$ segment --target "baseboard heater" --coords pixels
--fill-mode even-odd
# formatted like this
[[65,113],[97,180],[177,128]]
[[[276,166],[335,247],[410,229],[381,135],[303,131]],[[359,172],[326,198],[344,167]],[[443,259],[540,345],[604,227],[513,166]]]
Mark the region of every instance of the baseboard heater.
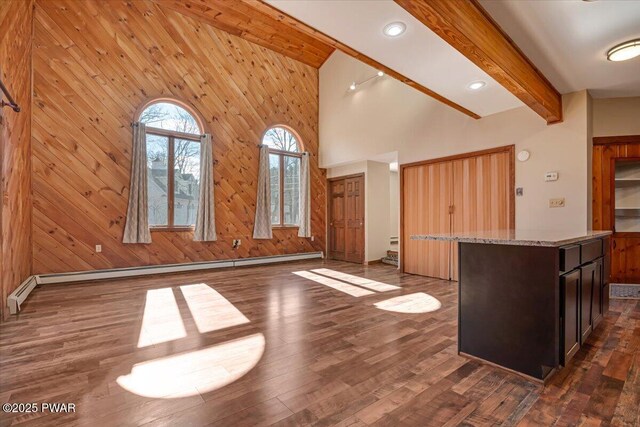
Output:
[[13,293],[8,296],[8,304],[10,313],[15,314],[19,312],[20,306],[35,287],[42,284],[59,284],[141,276],[150,275],[194,271],[267,264],[323,258],[323,252],[311,252],[286,255],[282,255],[213,261],[172,264],[110,269],[80,272],[34,275],[25,280]]

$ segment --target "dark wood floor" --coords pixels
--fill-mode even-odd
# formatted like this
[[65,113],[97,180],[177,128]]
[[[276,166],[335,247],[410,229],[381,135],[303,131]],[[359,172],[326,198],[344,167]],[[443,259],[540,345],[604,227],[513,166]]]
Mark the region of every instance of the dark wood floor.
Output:
[[[366,266],[316,261],[260,267],[73,285],[43,286],[34,291],[21,314],[2,325],[0,335],[0,398],[3,402],[74,402],[78,412],[70,414],[2,414],[1,425],[224,425],[343,425],[436,426],[451,425],[640,425],[640,303],[636,301],[612,301],[610,313],[569,367],[562,370],[545,389],[521,377],[456,355],[457,284],[398,273],[392,267],[381,265]],[[402,287],[355,297],[327,286],[337,284],[320,275],[324,285],[294,273],[324,267]],[[438,310],[424,313],[402,313],[383,310],[373,304],[390,298],[420,292],[428,294],[442,303]],[[390,308],[412,311],[437,307],[420,301]],[[209,287],[192,287],[190,296],[180,286],[204,283]]]

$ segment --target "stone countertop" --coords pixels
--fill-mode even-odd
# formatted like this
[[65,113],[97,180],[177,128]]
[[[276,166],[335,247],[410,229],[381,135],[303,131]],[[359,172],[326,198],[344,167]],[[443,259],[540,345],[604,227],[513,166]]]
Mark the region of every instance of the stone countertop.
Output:
[[557,247],[608,236],[612,234],[612,231],[600,230],[566,231],[532,230],[498,230],[444,234],[431,234],[411,235],[410,240],[428,240],[451,241],[471,243],[497,244],[523,246],[534,246]]

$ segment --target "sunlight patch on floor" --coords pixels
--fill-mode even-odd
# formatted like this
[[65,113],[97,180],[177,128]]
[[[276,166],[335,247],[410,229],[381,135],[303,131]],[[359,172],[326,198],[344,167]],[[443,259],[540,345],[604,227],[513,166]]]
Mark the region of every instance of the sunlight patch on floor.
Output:
[[138,348],[145,347],[151,345],[175,340],[186,337],[186,332],[172,288],[161,288],[147,291],[144,311],[138,343]]
[[441,308],[441,304],[439,300],[428,294],[420,292],[391,298],[374,304],[378,308],[383,310],[401,313],[408,313],[412,314],[433,312]]
[[378,292],[384,292],[402,289],[400,287],[393,285],[368,279],[329,269],[324,268],[320,269],[314,269],[310,271],[356,285]]
[[334,289],[348,294],[355,297],[358,297],[375,294],[372,291],[355,286],[336,280],[307,271],[300,271],[292,273],[302,277],[311,280],[315,282],[329,287]]
[[192,316],[200,333],[205,333],[239,325],[250,323],[249,319],[242,314],[234,305],[214,289],[204,283],[179,286],[186,301]]
[[255,367],[262,357],[265,347],[265,339],[262,333],[258,333],[245,337],[215,345],[205,348],[172,356],[156,359],[135,364],[128,375],[119,376],[115,382],[124,389],[139,396],[153,398],[178,398],[191,396],[212,391],[225,386],[239,379]]

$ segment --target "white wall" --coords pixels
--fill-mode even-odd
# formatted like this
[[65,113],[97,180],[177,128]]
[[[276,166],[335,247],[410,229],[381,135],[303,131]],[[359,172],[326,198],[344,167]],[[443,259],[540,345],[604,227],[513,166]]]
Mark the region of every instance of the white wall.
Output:
[[399,221],[400,205],[399,182],[399,173],[396,171],[390,171],[390,220],[389,237],[395,236],[399,238]]
[[[588,93],[583,91],[563,96],[564,123],[548,126],[545,121],[527,107],[518,108],[476,120],[468,117],[387,76],[361,86],[354,93],[347,90],[349,83],[363,79],[375,73],[374,69],[340,52],[335,52],[320,70],[320,166],[327,167],[363,160],[392,151],[397,151],[400,164],[435,158],[493,147],[515,144],[517,153],[525,148],[531,152],[530,161],[516,164],[516,187],[524,187],[524,197],[516,197],[516,227],[526,229],[560,229],[579,230],[588,228],[589,187],[588,172]],[[566,200],[565,208],[548,208],[548,199],[563,196]],[[544,183],[544,173],[548,171],[557,171],[561,177],[557,182]]]
[[629,97],[626,98],[593,99],[593,136],[609,136],[632,135],[640,135],[640,97]]

